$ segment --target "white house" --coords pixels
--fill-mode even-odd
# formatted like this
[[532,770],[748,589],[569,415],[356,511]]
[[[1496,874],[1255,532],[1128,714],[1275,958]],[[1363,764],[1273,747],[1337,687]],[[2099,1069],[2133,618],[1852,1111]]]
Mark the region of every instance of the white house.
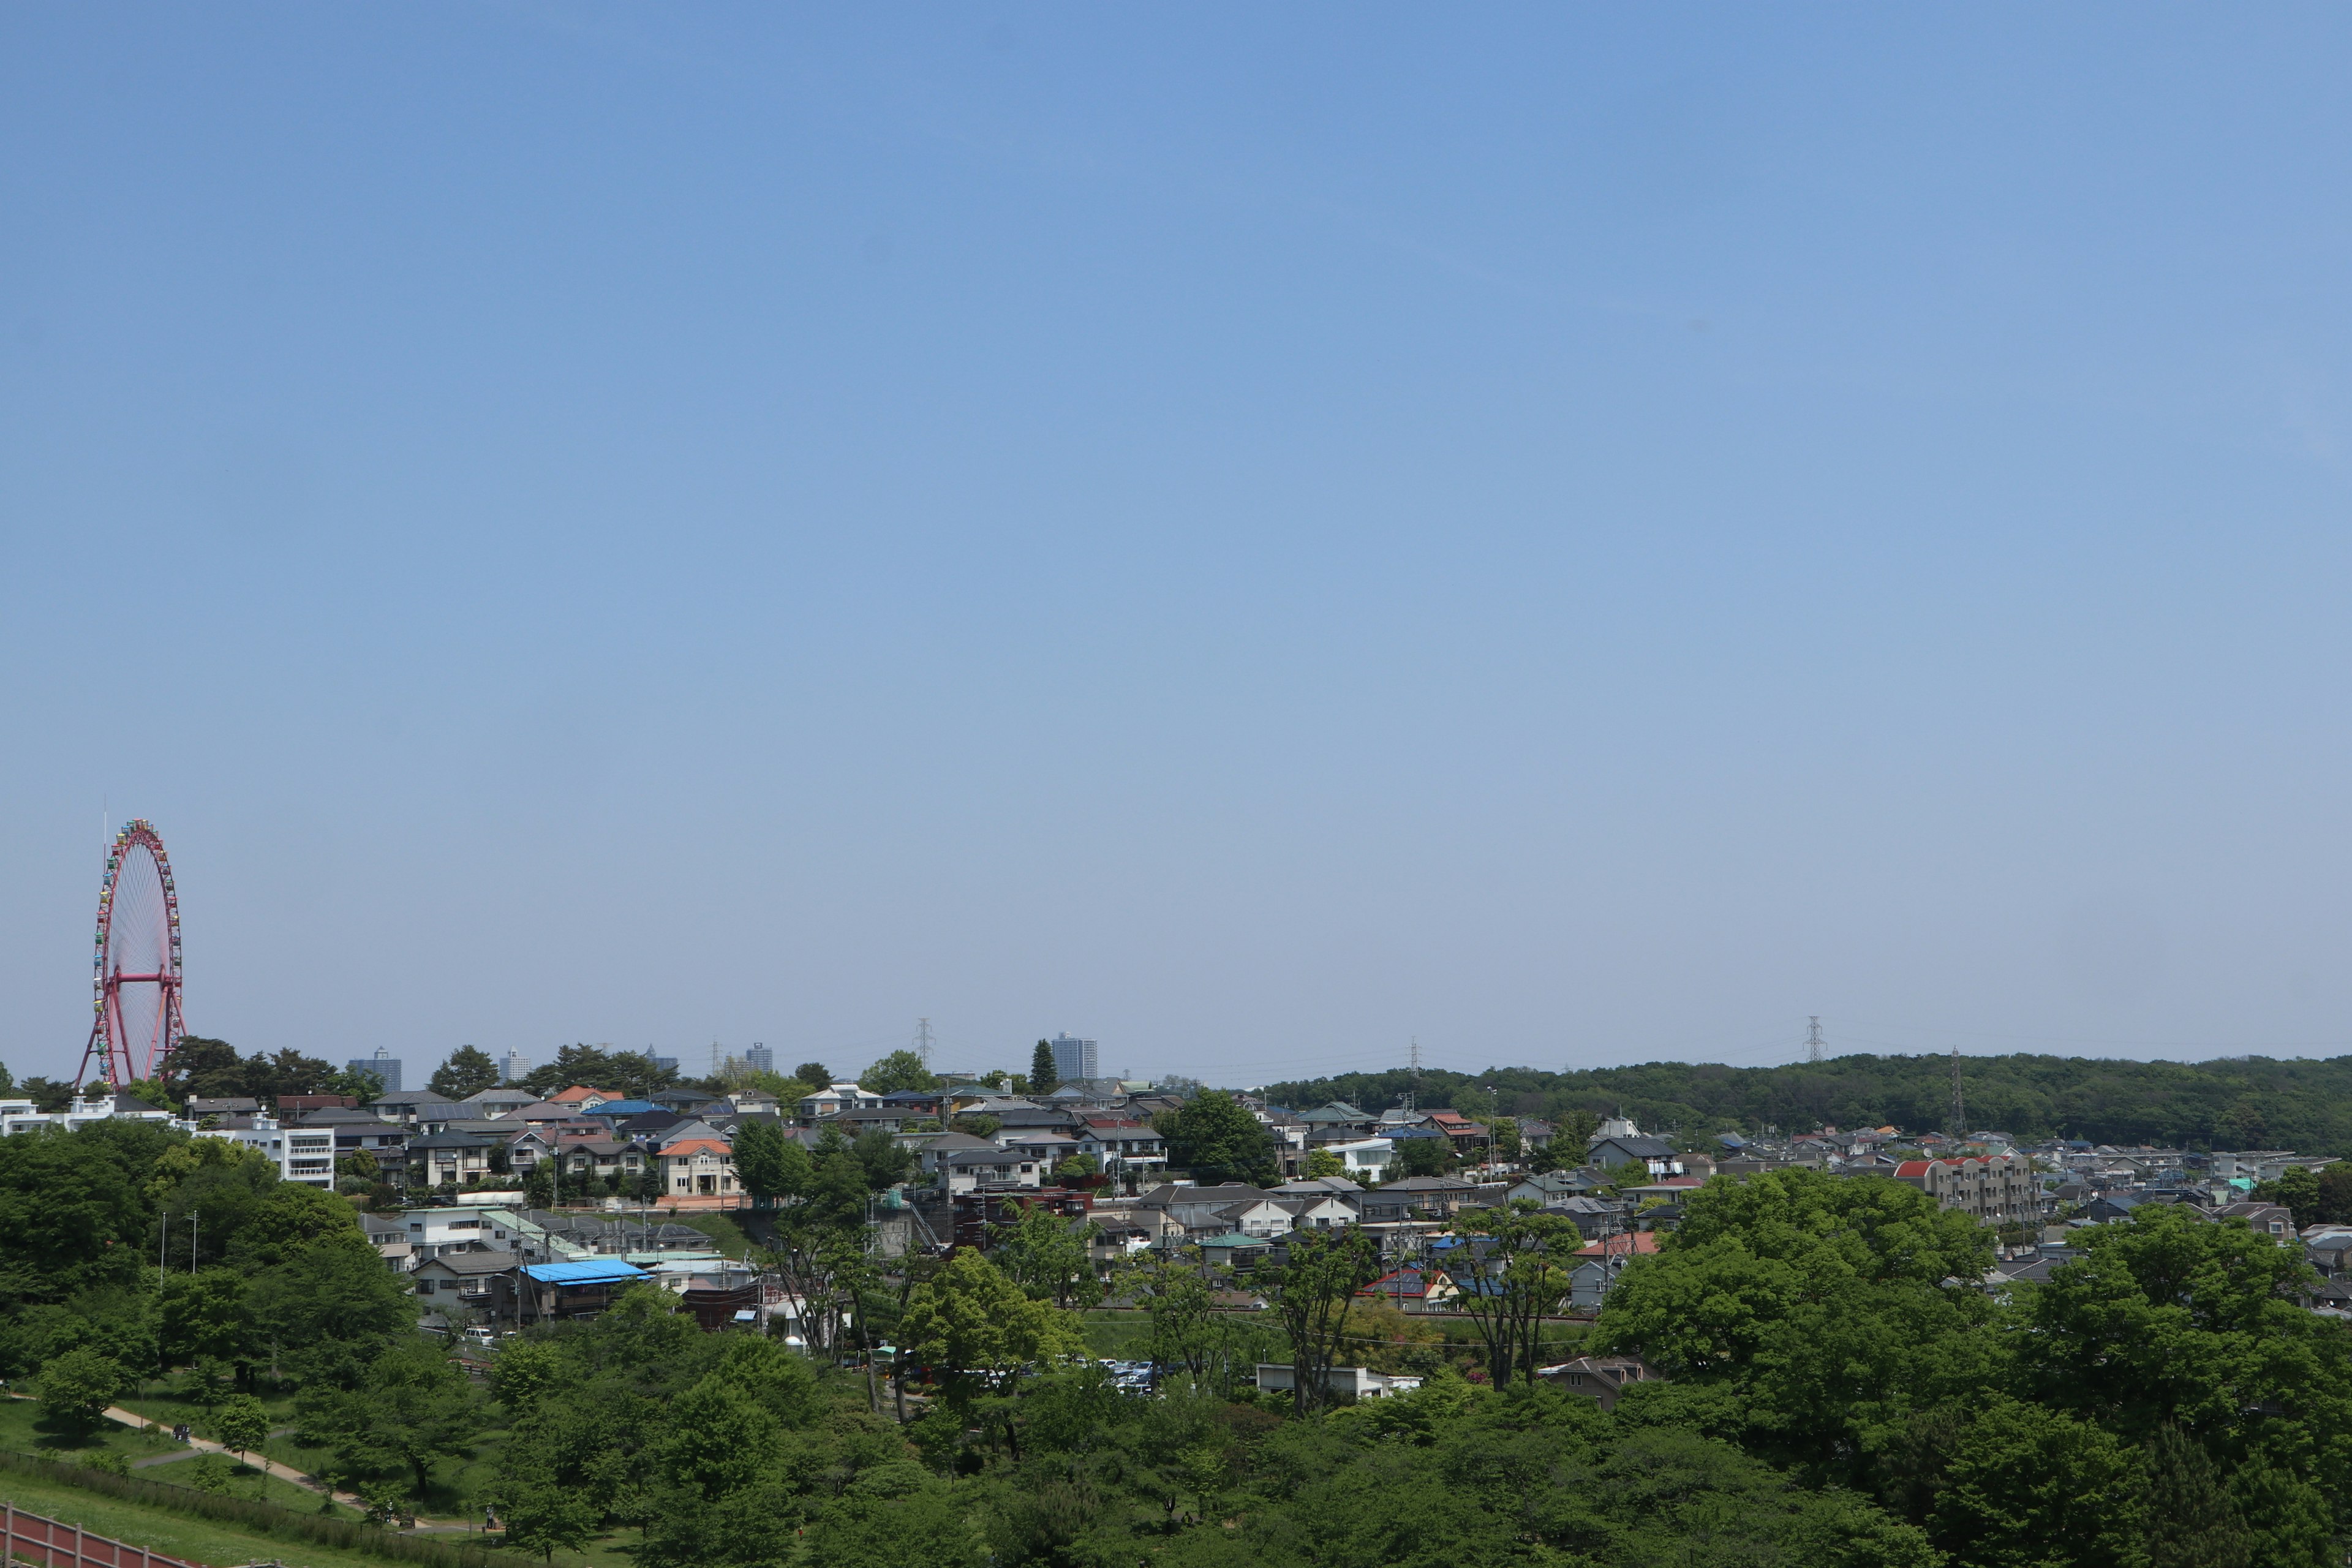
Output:
[[1323,1144],[1322,1150],[1341,1158],[1347,1174],[1352,1177],[1369,1175],[1376,1180],[1381,1178],[1395,1157],[1395,1143],[1388,1138],[1366,1138],[1347,1142]]
[[840,1082],[805,1097],[797,1102],[798,1117],[803,1124],[837,1114],[845,1110],[866,1110],[879,1109],[882,1103],[880,1095],[871,1094],[854,1082]]
[[972,1192],[983,1186],[1012,1185],[1035,1187],[1044,1184],[1039,1163],[1010,1149],[992,1148],[960,1150],[941,1156],[937,1165],[949,1193]]

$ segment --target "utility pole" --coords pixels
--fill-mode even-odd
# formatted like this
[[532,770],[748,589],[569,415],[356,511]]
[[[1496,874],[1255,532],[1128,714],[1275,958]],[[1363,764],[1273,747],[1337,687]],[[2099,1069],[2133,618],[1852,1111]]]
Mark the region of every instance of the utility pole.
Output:
[[1819,1016],[1811,1016],[1807,1047],[1808,1051],[1807,1059],[1809,1063],[1821,1063],[1823,1059],[1823,1042]]

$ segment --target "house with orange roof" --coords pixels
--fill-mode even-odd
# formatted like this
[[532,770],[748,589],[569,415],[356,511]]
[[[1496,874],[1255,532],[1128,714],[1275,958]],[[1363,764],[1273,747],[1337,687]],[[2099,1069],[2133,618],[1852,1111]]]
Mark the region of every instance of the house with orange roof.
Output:
[[617,1102],[628,1098],[624,1092],[575,1085],[548,1097],[550,1102],[574,1106],[581,1111],[591,1111],[604,1104]]
[[663,1144],[658,1152],[663,1194],[667,1197],[738,1195],[742,1192],[733,1163],[731,1146],[722,1138],[716,1136],[688,1136]]
[[1580,1249],[1570,1271],[1570,1306],[1573,1312],[1596,1312],[1622,1269],[1635,1258],[1657,1253],[1661,1239],[1655,1231],[1638,1231],[1603,1237]]

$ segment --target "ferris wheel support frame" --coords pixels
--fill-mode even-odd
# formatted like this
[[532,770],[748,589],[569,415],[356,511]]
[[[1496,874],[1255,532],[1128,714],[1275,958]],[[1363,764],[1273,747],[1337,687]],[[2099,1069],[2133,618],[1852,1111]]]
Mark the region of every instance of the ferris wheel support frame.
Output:
[[[167,853],[152,822],[133,818],[118,833],[109,852],[98,913],[93,965],[93,1025],[76,1079],[76,1096],[90,1079],[93,1062],[98,1065],[98,1078],[117,1092],[138,1078],[152,1078],[165,1064],[185,1032],[182,1005],[182,941],[175,886]],[[167,941],[164,964],[155,973],[130,973],[107,967],[118,883],[131,849],[143,847],[152,858],[163,892]],[[145,1042],[144,1071],[122,1007],[121,988],[133,984],[153,984],[159,992],[153,1031]]]

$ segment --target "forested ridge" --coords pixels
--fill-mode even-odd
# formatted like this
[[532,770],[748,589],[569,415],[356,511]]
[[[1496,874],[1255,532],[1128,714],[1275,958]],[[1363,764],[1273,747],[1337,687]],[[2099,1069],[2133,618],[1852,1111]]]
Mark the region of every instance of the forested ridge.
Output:
[[[1663,1062],[1562,1073],[1500,1066],[1477,1074],[1401,1068],[1272,1084],[1262,1091],[1274,1102],[1297,1110],[1337,1099],[1376,1111],[1412,1093],[1418,1107],[1549,1119],[1624,1111],[1647,1130],[1695,1136],[1772,1126],[1786,1131],[1889,1124],[1913,1131],[1943,1129],[1951,1105],[1952,1059],[1949,1056],[1854,1056],[1761,1068]],[[2352,1154],[2352,1055],[2326,1059],[2243,1058],[2185,1063],[2015,1054],[1960,1058],[1967,1117],[1971,1128],[2002,1131],[2027,1140],[2060,1136],[2102,1142],[2200,1148],[2286,1147],[2308,1152]]]

